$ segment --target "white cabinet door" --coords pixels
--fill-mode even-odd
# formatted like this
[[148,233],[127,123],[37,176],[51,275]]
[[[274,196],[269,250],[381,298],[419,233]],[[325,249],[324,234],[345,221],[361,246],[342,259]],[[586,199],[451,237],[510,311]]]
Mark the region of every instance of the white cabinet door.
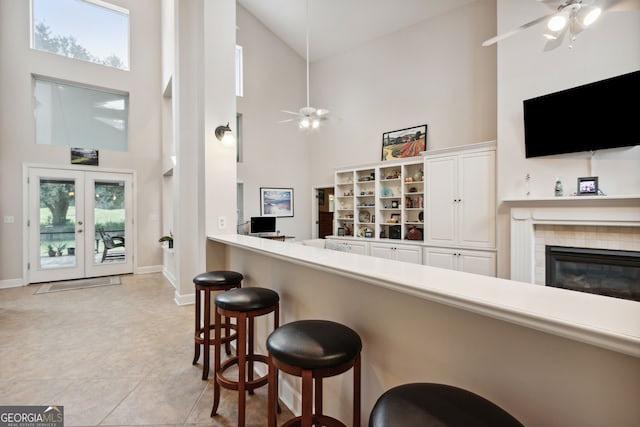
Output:
[[449,248],[433,248],[424,248],[424,264],[430,266],[490,276],[496,277],[496,257],[494,252],[482,251],[464,250]]
[[392,249],[392,245],[382,244],[370,244],[370,255],[374,257],[389,259],[393,259]]
[[365,255],[367,254],[367,244],[365,243],[357,243],[353,242],[355,243],[347,243],[347,252]]
[[424,248],[424,264],[429,266],[448,269],[453,270],[457,270],[456,251],[451,249],[441,248]]
[[426,200],[426,226],[427,240],[435,243],[444,244],[454,243],[457,239],[456,232],[457,217],[456,213],[457,197],[456,179],[457,175],[457,156],[449,156],[426,160]]
[[422,264],[421,248],[417,247],[399,246],[395,249],[396,260],[400,261],[413,263],[418,264]]
[[376,257],[412,263],[422,264],[421,248],[416,246],[379,243],[370,243],[370,255]]
[[458,207],[458,239],[459,243],[466,246],[481,247],[495,247],[495,241],[495,151],[486,151],[459,155],[458,179],[459,186]]

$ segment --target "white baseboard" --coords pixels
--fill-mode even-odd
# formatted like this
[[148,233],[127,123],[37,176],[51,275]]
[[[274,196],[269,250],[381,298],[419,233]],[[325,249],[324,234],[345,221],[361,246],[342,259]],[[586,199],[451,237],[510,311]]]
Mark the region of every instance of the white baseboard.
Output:
[[177,290],[177,280],[175,276],[168,270],[163,268],[162,271],[161,269],[163,275],[170,283],[174,288],[175,289]]
[[174,294],[174,300],[177,305],[184,305],[195,304],[195,292],[189,294],[181,295],[176,291]]
[[134,270],[134,274],[141,274],[158,273],[163,271],[163,269],[162,265],[151,265],[153,266],[136,267]]
[[23,279],[18,279],[0,280],[0,289],[11,288],[25,286]]

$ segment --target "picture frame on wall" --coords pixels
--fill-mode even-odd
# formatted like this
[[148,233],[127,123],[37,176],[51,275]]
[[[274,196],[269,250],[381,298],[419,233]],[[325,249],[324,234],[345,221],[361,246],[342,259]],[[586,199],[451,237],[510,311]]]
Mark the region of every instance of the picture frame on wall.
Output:
[[389,160],[399,158],[412,157],[419,156],[421,151],[426,151],[427,147],[426,141],[427,137],[427,124],[412,127],[383,133],[382,146],[382,160]]
[[71,164],[80,165],[99,166],[99,154],[98,150],[94,149],[80,148],[70,148],[71,160]]
[[261,216],[292,217],[294,216],[294,209],[293,188],[280,188],[260,187],[260,198]]
[[581,177],[577,179],[577,194],[581,196],[590,195],[594,196],[598,194],[598,177]]

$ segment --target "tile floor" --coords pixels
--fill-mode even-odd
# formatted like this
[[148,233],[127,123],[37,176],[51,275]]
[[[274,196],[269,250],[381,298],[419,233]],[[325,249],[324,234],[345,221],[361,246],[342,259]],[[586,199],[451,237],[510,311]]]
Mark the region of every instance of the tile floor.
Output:
[[[0,405],[64,405],[65,426],[141,426],[235,426],[237,422],[236,392],[223,389],[219,414],[213,418],[209,417],[213,397],[212,380],[201,381],[201,363],[193,367],[193,327],[194,305],[178,307],[173,300],[173,287],[159,274],[121,276],[123,284],[35,295],[39,285],[0,290]],[[247,427],[266,425],[266,386],[248,398]],[[282,420],[293,416],[283,407]]]

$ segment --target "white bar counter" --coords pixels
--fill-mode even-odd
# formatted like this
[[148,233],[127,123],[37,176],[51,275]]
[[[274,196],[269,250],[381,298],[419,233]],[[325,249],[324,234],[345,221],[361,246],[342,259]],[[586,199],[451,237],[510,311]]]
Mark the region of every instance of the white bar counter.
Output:
[[[246,286],[262,286],[274,289],[281,295],[281,323],[307,318],[323,318],[344,323],[359,332],[363,339],[363,426],[377,397],[393,385],[409,382],[441,382],[465,388],[492,400],[528,426],[605,425],[640,425],[640,412],[637,401],[640,396],[640,303],[530,284],[300,245],[240,235],[222,235],[208,237],[207,269],[233,269],[244,273]],[[339,396],[348,396],[349,379],[327,380],[327,412],[349,419],[349,400]],[[295,412],[299,398],[295,384],[284,379],[281,397]],[[259,326],[259,348],[264,350],[267,323]]]

